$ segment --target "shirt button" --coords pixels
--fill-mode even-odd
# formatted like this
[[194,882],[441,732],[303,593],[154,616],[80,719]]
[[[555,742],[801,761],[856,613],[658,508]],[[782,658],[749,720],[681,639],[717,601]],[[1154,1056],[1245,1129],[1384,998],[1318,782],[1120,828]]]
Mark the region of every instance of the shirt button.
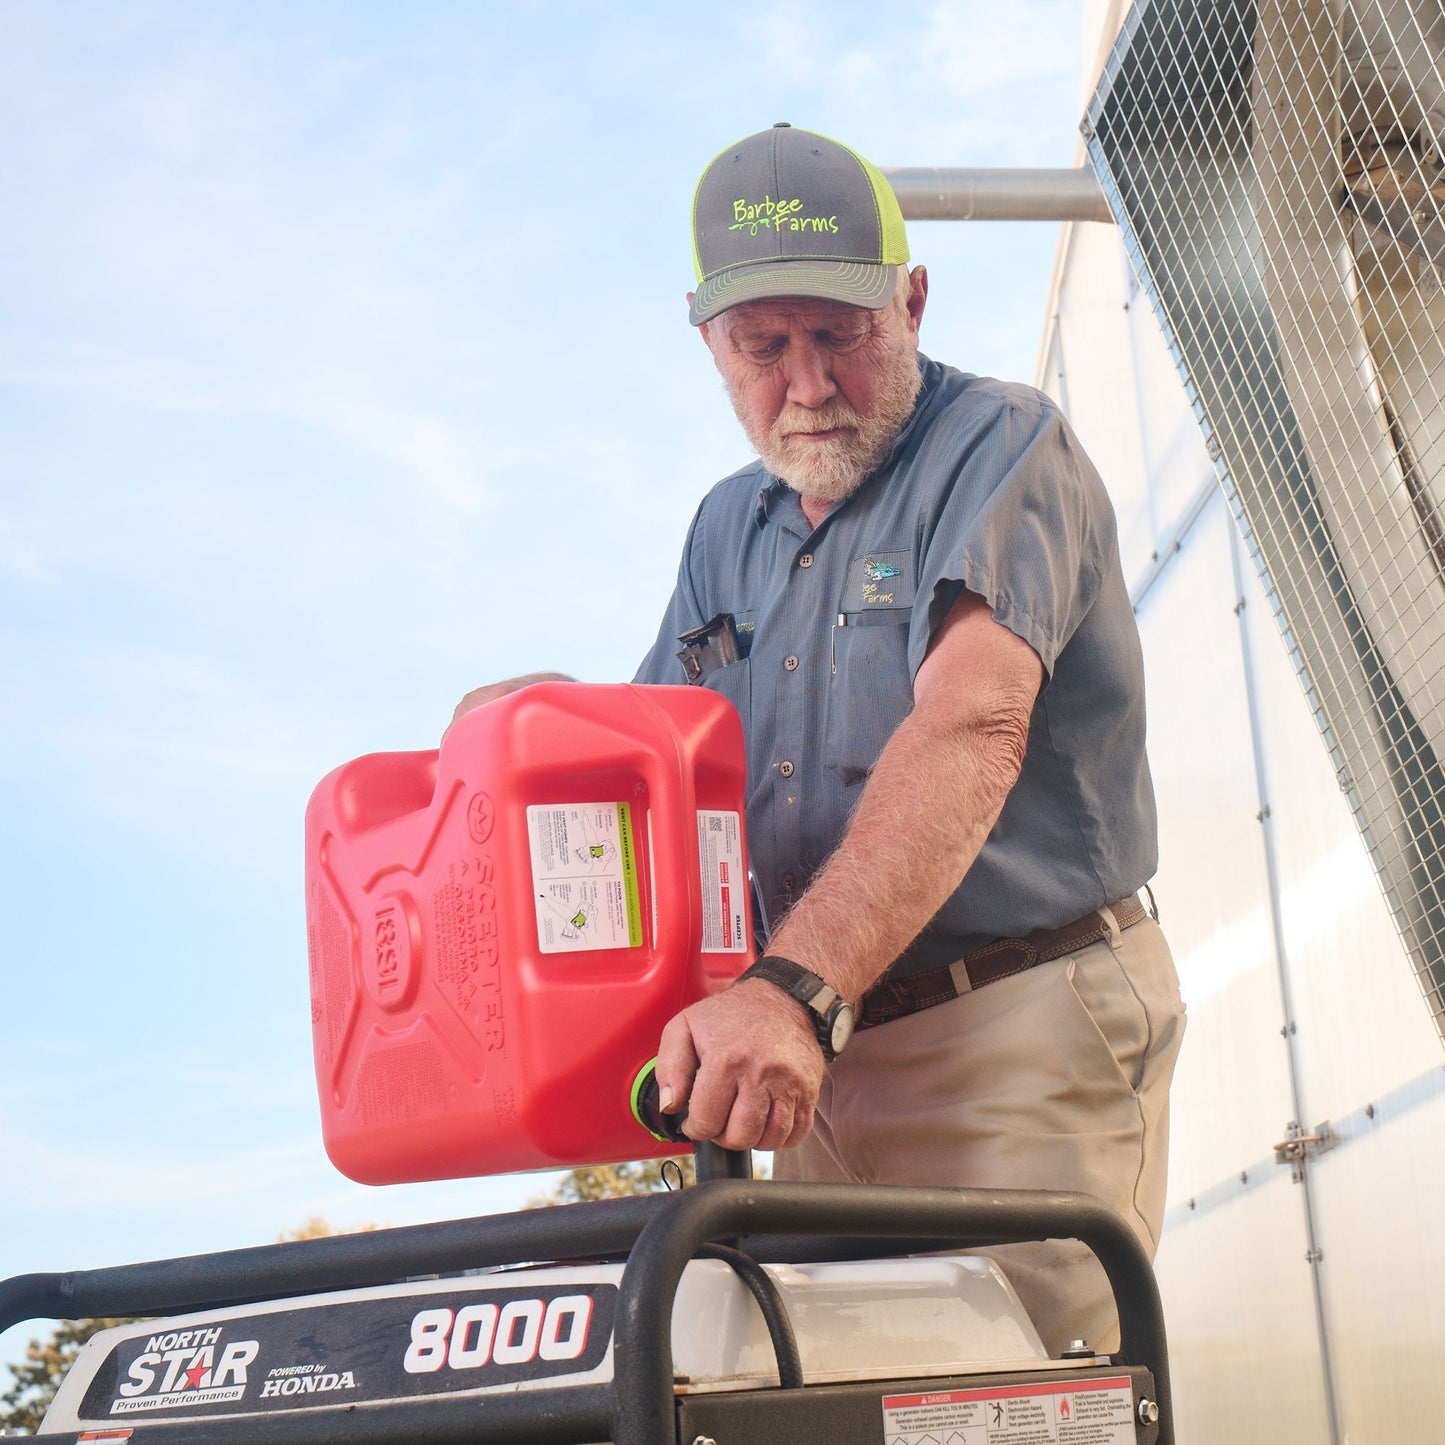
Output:
[[792,777],[794,770],[793,762],[784,760],[779,766],[779,772],[782,777],[787,778]]
[[802,568],[806,569],[812,566],[814,559],[812,554],[805,553],[800,556],[798,560],[798,565]]
[[791,873],[786,873],[782,879],[783,885],[786,891],[791,892],[796,888],[796,881],[795,876]]
[[792,655],[785,658],[784,665],[785,669],[789,671],[795,670],[799,664],[798,656]]

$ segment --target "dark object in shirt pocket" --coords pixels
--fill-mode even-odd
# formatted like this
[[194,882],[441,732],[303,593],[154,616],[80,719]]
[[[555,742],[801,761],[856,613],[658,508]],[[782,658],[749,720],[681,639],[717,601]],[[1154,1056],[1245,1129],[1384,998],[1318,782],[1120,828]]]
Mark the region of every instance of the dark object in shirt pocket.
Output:
[[711,675],[737,662],[742,654],[738,646],[738,638],[734,615],[723,611],[707,622],[680,635],[678,639],[683,649],[676,655],[682,665],[686,680],[691,685],[701,685]]
[[719,613],[708,622],[678,636],[683,649],[677,655],[688,683],[716,693],[731,702],[739,715],[746,735],[750,724],[751,700],[750,654],[756,615],[752,610],[737,614]]
[[913,705],[912,678],[908,655],[910,606],[843,614],[833,629],[824,744],[824,764],[842,783],[853,785],[865,780],[881,750]]

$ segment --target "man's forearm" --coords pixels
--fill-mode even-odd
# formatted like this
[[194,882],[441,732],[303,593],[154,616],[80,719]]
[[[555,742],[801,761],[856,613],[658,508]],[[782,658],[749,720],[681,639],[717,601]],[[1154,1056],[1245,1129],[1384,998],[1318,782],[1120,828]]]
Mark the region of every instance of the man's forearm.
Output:
[[1006,708],[973,712],[962,718],[944,706],[920,707],[901,724],[880,755],[843,839],[779,928],[768,948],[816,971],[845,996],[855,1000],[912,941],[954,891],[983,846],[1022,765],[1029,714]]
[[769,945],[816,972],[853,1001],[904,951],[954,891],[979,854],[1023,765],[1031,714],[1044,678],[1040,660],[1030,645],[995,621],[983,598],[964,591],[939,627],[914,680],[915,706],[883,748],[843,838]]

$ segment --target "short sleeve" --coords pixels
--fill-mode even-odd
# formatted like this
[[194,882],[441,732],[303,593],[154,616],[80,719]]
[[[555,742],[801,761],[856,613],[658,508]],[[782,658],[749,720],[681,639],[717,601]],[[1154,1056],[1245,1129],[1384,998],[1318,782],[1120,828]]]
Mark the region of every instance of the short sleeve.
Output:
[[919,455],[918,464],[942,469],[950,480],[935,494],[934,510],[924,517],[918,595],[909,647],[911,666],[915,674],[942,619],[964,588],[985,598],[995,619],[1031,645],[1051,678],[1056,660],[1099,594],[1106,557],[1115,545],[1114,511],[1101,481],[1062,414],[1047,397],[1029,387],[1007,387],[991,417],[983,425],[951,423],[946,411]]

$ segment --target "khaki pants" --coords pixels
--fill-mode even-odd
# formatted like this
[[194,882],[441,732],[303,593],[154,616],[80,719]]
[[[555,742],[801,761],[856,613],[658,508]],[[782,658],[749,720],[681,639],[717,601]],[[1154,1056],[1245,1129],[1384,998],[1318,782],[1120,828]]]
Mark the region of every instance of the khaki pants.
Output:
[[[1169,1086],[1184,1026],[1184,1010],[1169,949],[1156,923],[1146,918],[1118,936],[921,1012],[860,1032],[825,1075],[815,1129],[800,1146],[774,1155],[774,1176],[784,1180],[1081,1191],[1112,1206],[1135,1230],[1151,1257],[1157,1245],[1165,1198]],[[1003,1267],[1052,1355],[1080,1337],[1102,1352],[1118,1348],[1117,1318],[1107,1280],[1090,1251],[1076,1241],[1051,1241],[982,1249]]]

